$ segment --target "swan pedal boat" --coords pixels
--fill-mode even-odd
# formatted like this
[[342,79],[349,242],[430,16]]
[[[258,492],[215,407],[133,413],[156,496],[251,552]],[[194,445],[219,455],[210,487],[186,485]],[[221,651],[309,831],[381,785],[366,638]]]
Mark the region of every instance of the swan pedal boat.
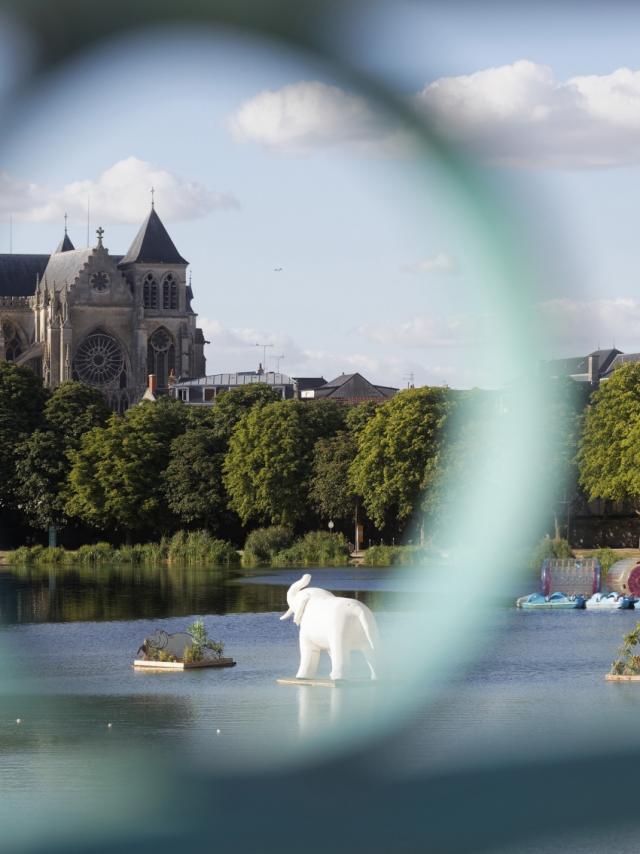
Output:
[[634,608],[634,598],[612,592],[607,594],[601,593],[596,593],[586,601],[586,608],[592,610],[607,610],[630,609]]
[[534,593],[527,596],[520,597],[516,603],[517,607],[527,610],[540,609],[556,609],[560,610],[577,609],[581,609],[585,608],[585,598],[581,595],[569,597],[560,592],[556,592],[547,597],[540,593]]

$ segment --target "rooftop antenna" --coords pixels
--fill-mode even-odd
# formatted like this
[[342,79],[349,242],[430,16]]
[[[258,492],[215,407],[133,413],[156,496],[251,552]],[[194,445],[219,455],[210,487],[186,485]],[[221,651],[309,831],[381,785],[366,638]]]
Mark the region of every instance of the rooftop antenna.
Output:
[[410,389],[415,387],[414,378],[414,374],[415,373],[411,372],[410,373],[403,376],[403,380],[407,380],[407,388]]
[[285,354],[281,354],[275,357],[274,357],[276,361],[276,372],[280,374],[280,361],[285,358]]
[[263,368],[266,374],[266,349],[269,347],[273,348],[275,346],[272,344],[256,343],[254,346],[263,348],[263,360],[262,364]]

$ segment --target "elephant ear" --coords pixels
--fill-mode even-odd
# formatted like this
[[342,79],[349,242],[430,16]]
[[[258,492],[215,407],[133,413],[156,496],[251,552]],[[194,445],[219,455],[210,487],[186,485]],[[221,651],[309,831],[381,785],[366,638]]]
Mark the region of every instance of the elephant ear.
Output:
[[294,623],[299,626],[305,609],[311,596],[311,593],[307,591],[299,595],[296,600],[294,615]]

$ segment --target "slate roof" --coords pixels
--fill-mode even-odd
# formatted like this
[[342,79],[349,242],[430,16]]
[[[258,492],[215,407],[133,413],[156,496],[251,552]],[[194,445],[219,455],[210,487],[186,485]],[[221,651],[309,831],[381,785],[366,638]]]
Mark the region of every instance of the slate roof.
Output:
[[551,360],[545,363],[546,370],[550,376],[567,376],[586,375],[588,372],[588,362],[589,356],[598,356],[598,374],[601,376],[608,372],[614,360],[620,355],[622,355],[621,351],[612,348],[593,351],[585,356],[574,357],[565,359]]
[[608,367],[605,374],[608,378],[613,372],[613,370],[623,364],[640,362],[640,353],[634,353],[628,354],[618,353]]
[[55,251],[57,253],[76,250],[70,239],[66,231],[63,238],[58,246]]
[[148,216],[142,225],[128,251],[123,259],[121,264],[140,263],[147,263],[151,264],[160,263],[184,264],[188,263],[178,252],[174,244],[154,208],[152,208]]
[[35,293],[37,277],[42,277],[50,256],[46,254],[0,254],[0,296],[30,296]]
[[328,381],[323,377],[292,377],[297,386],[299,391],[313,390],[326,385]]
[[394,388],[373,385],[359,373],[343,374],[323,386],[315,390],[315,398],[347,399],[354,400],[386,399],[391,397],[399,390]]
[[62,289],[65,283],[72,284],[94,251],[93,247],[76,250],[70,250],[50,255],[43,277],[48,288],[57,290]]

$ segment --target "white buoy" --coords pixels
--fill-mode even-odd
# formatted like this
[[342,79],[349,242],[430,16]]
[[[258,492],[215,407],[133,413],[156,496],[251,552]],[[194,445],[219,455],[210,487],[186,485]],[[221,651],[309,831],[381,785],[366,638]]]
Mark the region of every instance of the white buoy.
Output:
[[220,735],[221,734],[221,730],[219,729],[217,729],[216,732],[217,735]]
[[107,728],[111,729],[112,728],[112,724],[110,721],[107,725]]
[[22,719],[21,718],[17,718],[16,720],[16,724],[20,725],[22,723]]

